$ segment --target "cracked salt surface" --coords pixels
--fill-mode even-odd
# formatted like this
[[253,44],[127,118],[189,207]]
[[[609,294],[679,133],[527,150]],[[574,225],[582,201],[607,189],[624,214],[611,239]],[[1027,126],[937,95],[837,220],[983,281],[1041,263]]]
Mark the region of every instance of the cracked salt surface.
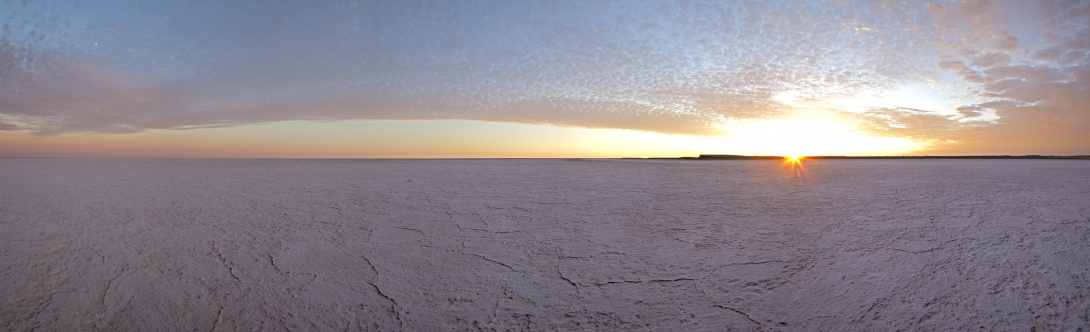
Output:
[[970,330],[1075,330],[1090,324],[1090,163],[1077,160],[834,160],[807,162],[803,177],[773,161],[506,160],[0,160],[0,330],[520,330]]

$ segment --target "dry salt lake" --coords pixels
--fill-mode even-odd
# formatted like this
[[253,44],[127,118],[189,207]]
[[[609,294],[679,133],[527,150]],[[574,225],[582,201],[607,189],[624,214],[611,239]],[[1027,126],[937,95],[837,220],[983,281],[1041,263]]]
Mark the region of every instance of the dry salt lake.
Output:
[[811,160],[799,167],[772,160],[114,160],[59,160],[3,159],[0,170],[0,330],[216,330],[374,330],[381,331],[490,330],[692,330],[697,331],[1076,330],[1090,326],[1090,160]]

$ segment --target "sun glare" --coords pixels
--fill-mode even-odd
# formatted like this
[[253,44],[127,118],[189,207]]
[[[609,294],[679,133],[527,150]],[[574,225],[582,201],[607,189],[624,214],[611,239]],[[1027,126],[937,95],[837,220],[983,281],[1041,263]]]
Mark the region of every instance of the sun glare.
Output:
[[784,162],[785,166],[789,166],[791,168],[802,168],[803,166],[803,156],[785,156],[784,158]]
[[735,136],[751,145],[764,151],[769,155],[786,156],[797,162],[799,157],[823,155],[883,155],[905,153],[918,149],[927,144],[911,141],[904,138],[887,138],[864,135],[851,126],[843,123],[819,120],[764,120],[749,123],[731,131]]

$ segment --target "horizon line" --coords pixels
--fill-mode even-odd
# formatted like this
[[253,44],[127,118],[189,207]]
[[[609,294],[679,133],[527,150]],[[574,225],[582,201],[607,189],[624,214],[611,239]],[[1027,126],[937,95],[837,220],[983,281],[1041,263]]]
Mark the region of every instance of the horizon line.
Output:
[[498,159],[513,160],[552,159],[559,160],[582,159],[612,159],[635,160],[759,160],[792,158],[805,159],[1079,159],[1090,160],[1090,155],[885,155],[857,156],[835,155],[795,156],[761,155],[702,154],[696,157],[689,156],[669,157],[392,157],[245,157],[0,157],[0,159],[72,160],[195,160],[204,159],[227,160],[494,160]]

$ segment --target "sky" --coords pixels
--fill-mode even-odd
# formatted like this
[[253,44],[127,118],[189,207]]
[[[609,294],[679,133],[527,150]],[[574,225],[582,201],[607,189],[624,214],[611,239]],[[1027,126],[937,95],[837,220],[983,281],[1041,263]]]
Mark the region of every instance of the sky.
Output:
[[123,158],[323,158],[600,157],[667,157],[706,154],[789,155],[1090,155],[1090,1],[392,1],[0,1],[0,157]]

